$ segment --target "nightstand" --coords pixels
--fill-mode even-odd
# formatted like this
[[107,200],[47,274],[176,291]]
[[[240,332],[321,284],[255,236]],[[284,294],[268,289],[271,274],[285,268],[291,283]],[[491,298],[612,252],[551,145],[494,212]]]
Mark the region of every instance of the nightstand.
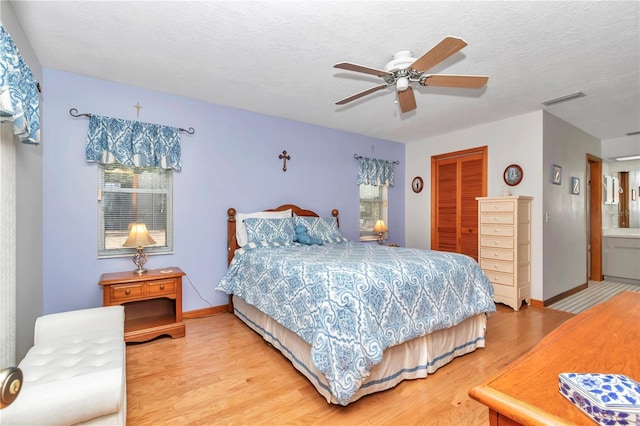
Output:
[[123,305],[125,309],[124,337],[126,342],[143,342],[162,335],[170,335],[173,339],[185,336],[185,326],[182,320],[182,278],[185,274],[180,268],[174,267],[149,270],[146,273],[139,275],[131,271],[102,274],[99,283],[103,289],[103,306]]

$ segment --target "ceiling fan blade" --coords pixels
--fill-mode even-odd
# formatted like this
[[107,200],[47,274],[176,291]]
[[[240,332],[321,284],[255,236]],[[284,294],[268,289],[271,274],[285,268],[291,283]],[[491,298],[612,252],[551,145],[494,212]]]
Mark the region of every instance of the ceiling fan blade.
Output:
[[449,75],[431,75],[433,76],[428,76],[420,81],[421,84],[425,86],[449,87],[464,88],[479,88],[485,85],[490,77],[484,76]]
[[392,74],[386,71],[364,66],[347,62],[342,62],[334,65],[334,68],[344,69],[346,70],[364,73],[374,75],[380,77],[387,76],[391,76]]
[[343,105],[347,103],[360,98],[367,95],[386,88],[388,84],[380,84],[380,85],[373,87],[355,94],[348,97],[340,100],[335,103],[337,105]]
[[417,108],[415,97],[413,90],[410,85],[406,90],[397,92],[398,99],[401,111],[404,113],[408,112]]
[[459,38],[453,37],[446,37],[441,42],[419,58],[412,64],[410,68],[418,72],[423,72],[431,68],[437,64],[443,61],[463,48],[468,44],[465,41]]

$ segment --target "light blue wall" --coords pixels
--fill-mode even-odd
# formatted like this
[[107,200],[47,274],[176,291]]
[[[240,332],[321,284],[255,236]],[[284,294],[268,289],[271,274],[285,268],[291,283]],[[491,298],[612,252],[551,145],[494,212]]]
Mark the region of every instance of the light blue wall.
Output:
[[[232,206],[239,212],[251,212],[290,202],[313,210],[323,216],[330,216],[332,209],[339,208],[341,230],[348,239],[357,239],[359,216],[358,188],[355,182],[357,166],[353,154],[400,161],[396,169],[395,186],[389,190],[389,220],[390,238],[402,245],[404,241],[405,145],[277,118],[45,68],[43,86],[44,164],[43,168],[44,312],[50,313],[102,305],[102,294],[98,283],[101,273],[134,269],[130,258],[97,259],[97,165],[85,162],[84,151],[89,119],[70,117],[69,108],[76,108],[81,112],[195,129],[195,135],[182,135],[182,171],[174,173],[174,254],[151,256],[147,264],[149,268],[180,266],[203,297],[214,306],[226,304],[227,297],[212,290],[226,270],[226,210]],[[185,279],[183,287],[183,311],[189,311],[208,307]],[[292,156],[284,173],[278,156],[284,149]],[[136,118],[135,102],[141,103],[140,119]]]

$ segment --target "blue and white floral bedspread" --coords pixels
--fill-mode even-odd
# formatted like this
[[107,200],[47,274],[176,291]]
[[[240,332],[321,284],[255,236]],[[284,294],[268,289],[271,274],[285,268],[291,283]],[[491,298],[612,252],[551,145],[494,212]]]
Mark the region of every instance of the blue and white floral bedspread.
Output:
[[268,244],[243,248],[238,250],[227,272],[215,289],[235,294],[269,315],[311,345],[313,363],[326,377],[334,397],[341,405],[347,405],[375,364],[381,362],[383,351],[387,348],[441,329],[449,328],[477,314],[495,312],[492,286],[474,259],[460,254],[426,250],[390,247],[354,242],[309,246],[296,244],[279,246]]

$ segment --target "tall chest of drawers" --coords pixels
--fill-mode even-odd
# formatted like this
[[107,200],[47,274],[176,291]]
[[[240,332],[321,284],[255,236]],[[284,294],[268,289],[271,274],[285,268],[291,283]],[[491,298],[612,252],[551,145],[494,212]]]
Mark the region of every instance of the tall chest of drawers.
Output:
[[531,207],[532,197],[516,196],[504,197],[481,197],[475,198],[478,202],[479,250],[479,262],[482,269],[493,285],[494,291],[494,301],[507,305],[518,311],[523,300],[530,305],[531,289]]

